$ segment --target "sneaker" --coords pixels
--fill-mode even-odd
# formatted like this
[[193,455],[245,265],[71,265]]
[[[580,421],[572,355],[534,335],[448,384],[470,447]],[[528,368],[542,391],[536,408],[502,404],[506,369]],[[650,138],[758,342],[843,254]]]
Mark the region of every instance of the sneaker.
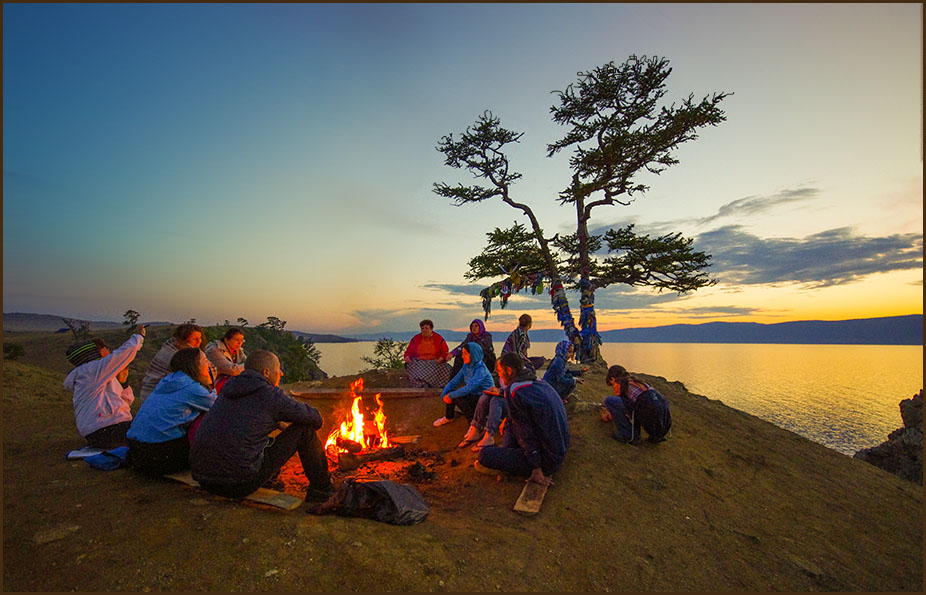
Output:
[[488,475],[498,475],[504,473],[500,470],[494,469],[482,465],[478,460],[474,462],[474,468],[477,472]]
[[330,485],[325,488],[314,488],[309,486],[306,491],[305,501],[310,502],[325,502],[337,492],[333,485]]
[[458,448],[462,448],[473,442],[477,440],[479,434],[479,430],[475,426],[471,425],[468,430],[463,439],[458,445]]
[[486,446],[491,446],[495,444],[493,435],[490,432],[486,431],[484,435],[480,441],[470,449],[474,452],[477,452]]
[[442,416],[442,417],[438,419],[433,422],[433,426],[438,427],[452,422],[453,420]]

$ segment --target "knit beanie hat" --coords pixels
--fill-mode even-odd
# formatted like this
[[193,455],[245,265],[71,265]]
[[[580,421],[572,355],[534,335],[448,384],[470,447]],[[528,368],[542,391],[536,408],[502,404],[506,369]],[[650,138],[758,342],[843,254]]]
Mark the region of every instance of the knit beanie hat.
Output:
[[66,357],[70,363],[76,367],[81,365],[101,358],[100,348],[94,341],[89,340],[82,343],[76,344],[70,347],[66,353]]

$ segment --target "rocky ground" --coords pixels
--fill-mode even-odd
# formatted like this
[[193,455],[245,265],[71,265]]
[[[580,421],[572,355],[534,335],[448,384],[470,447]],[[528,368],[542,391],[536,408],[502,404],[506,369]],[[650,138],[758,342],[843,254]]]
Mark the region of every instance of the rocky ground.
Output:
[[[465,429],[463,420],[435,429],[431,423],[444,409],[437,399],[387,399],[388,428],[395,434],[421,436],[407,458],[379,470],[394,480],[414,484],[431,507],[427,521],[402,528],[365,519],[308,515],[306,506],[290,512],[226,500],[172,481],[141,477],[124,469],[104,473],[63,455],[82,443],[74,427],[69,395],[61,387],[65,370],[29,358],[29,341],[25,359],[3,364],[3,590],[12,591],[286,590],[551,591],[670,590],[921,591],[923,587],[922,487],[705,397],[689,393],[681,383],[641,374],[671,401],[674,425],[669,441],[635,447],[614,442],[596,407],[606,393],[602,370],[593,370],[578,390],[579,401],[570,416],[572,446],[539,515],[527,518],[511,511],[523,482],[480,475],[471,468],[476,453],[455,447]],[[299,495],[299,473],[283,473],[277,482],[286,491]],[[402,379],[367,375],[365,394]],[[330,425],[338,400],[314,400]],[[322,385],[347,387],[350,378],[322,380]]]

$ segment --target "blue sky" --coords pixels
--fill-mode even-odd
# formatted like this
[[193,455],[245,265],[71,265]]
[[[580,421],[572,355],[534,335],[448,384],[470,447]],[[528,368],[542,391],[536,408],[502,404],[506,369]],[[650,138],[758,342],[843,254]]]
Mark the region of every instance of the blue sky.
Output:
[[[550,231],[567,231],[574,214],[556,204],[555,194],[569,182],[568,155],[546,158],[545,147],[564,132],[548,118],[555,95],[584,71],[634,55],[661,55],[671,62],[668,99],[726,91],[726,121],[678,150],[680,164],[644,181],[651,189],[629,206],[595,211],[595,228],[634,222],[643,233],[682,231],[712,255],[717,286],[684,296],[614,287],[597,294],[600,329],[718,320],[768,322],[922,313],[922,7],[918,4],[514,4],[510,5],[374,4],[4,4],[4,310],[117,320],[131,307],[148,320],[218,322],[280,316],[290,328],[316,332],[406,330],[427,315],[441,328],[461,329],[481,313],[479,287],[463,280],[467,261],[483,247],[486,231],[524,220],[511,207],[492,203],[455,207],[431,192],[434,182],[468,182],[467,174],[446,167],[435,147],[442,135],[460,132],[486,109],[525,136],[509,157],[523,178],[514,188]],[[506,310],[493,309],[489,330],[508,329],[521,312],[531,312],[539,329],[557,326],[547,299],[515,296]]]

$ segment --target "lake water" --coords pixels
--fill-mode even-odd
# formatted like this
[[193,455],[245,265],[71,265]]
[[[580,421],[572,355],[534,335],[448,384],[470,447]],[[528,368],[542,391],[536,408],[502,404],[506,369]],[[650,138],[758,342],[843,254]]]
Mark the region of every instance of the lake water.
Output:
[[[602,345],[602,355],[609,364],[619,364],[631,371],[664,377],[670,381],[680,381],[691,391],[761,418],[850,456],[860,449],[877,445],[886,440],[889,433],[902,425],[898,405],[901,399],[909,398],[923,387],[923,346],[741,344],[641,343],[611,343]],[[372,356],[374,342],[316,344],[322,355],[320,367],[331,376],[357,374],[364,366],[361,356]],[[530,354],[553,357],[555,343],[532,343]],[[611,392],[601,385],[602,399]],[[496,353],[500,353],[501,343],[496,343]]]

